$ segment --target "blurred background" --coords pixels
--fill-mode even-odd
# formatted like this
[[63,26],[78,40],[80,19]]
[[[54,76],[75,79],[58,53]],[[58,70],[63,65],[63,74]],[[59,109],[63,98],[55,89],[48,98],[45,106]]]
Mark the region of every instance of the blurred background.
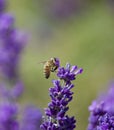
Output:
[[16,20],[16,26],[22,30],[27,34],[28,40],[26,47],[23,53],[20,68],[20,72],[21,78],[24,82],[25,86],[25,92],[20,100],[22,104],[32,103],[36,105],[43,110],[47,105],[50,100],[48,90],[52,85],[51,80],[56,78],[53,73],[48,80],[44,78],[43,71],[43,65],[38,63],[47,60],[52,57],[56,57],[60,58],[61,66],[65,66],[66,62],[76,65],[83,68],[84,70],[83,74],[79,75],[76,81],[74,81],[75,87],[73,88],[74,96],[73,100],[70,104],[69,115],[76,117],[77,121],[77,126],[76,130],[84,130],[87,128],[89,112],[88,111],[88,107],[91,103],[97,96],[101,92],[107,88],[107,84],[114,78],[114,27],[114,0],[52,0],[13,0],[9,1],[7,10],[15,16]]

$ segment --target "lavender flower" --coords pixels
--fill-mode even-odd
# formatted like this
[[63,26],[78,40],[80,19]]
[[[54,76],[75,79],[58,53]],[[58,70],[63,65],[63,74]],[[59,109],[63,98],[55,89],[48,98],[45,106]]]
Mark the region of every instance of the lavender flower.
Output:
[[18,31],[17,30],[14,26],[14,17],[9,14],[2,14],[0,17],[0,56],[1,54],[0,61],[0,69],[4,76],[5,75],[8,79],[12,79],[14,80],[18,78],[18,72],[19,74],[18,70],[19,66],[18,68],[20,57],[20,55],[25,45],[26,38],[24,34]]
[[14,85],[12,89],[11,87],[10,94],[11,96],[10,97],[14,99],[15,99],[19,98],[22,94],[24,90],[24,86],[22,82],[18,81],[20,82],[17,82],[15,86]]
[[76,66],[72,66],[71,68],[71,65],[67,63],[65,68],[63,67],[59,67],[57,75],[58,77],[68,83],[73,80],[75,80],[76,75],[82,73],[83,69],[81,68],[77,69],[79,68]]
[[[23,89],[23,84],[19,79],[19,66],[21,53],[25,45],[26,39],[25,35],[16,28],[15,27],[14,25],[15,21],[14,17],[10,14],[6,14],[4,8],[5,10],[5,0],[0,0],[0,73],[2,72],[3,77],[4,79],[2,82],[2,85],[0,82],[0,130],[38,130],[40,129],[39,124],[40,126],[41,114],[41,113],[38,108],[34,107],[30,107],[26,109],[22,115],[22,119],[20,119],[20,115],[22,111],[22,109],[21,105],[17,104],[17,99],[22,95]],[[4,80],[5,82],[4,84],[3,82]]]
[[3,130],[19,130],[19,125],[17,119],[18,108],[16,104],[7,102],[3,103],[1,103],[0,106],[0,129]]
[[4,11],[6,3],[6,0],[0,0],[0,13],[1,15],[2,11]]
[[47,12],[50,18],[51,15],[51,18],[54,18],[58,20],[67,18],[77,13],[80,8],[80,3],[82,3],[78,0],[61,0],[63,1],[59,0],[55,1],[57,0],[52,0],[48,3],[50,4],[46,4],[47,9],[46,7],[46,14]]
[[106,95],[106,92],[105,95],[101,96],[98,100],[94,101],[90,107],[89,108],[90,114],[89,121],[88,130],[114,130],[114,82],[112,85],[111,83],[111,87]]
[[19,81],[20,82],[15,83],[17,84],[11,87],[9,86],[4,85],[6,84],[1,84],[0,87],[0,92],[1,98],[4,98],[10,100],[16,100],[17,99],[22,95],[24,87],[23,83]]
[[[13,31],[14,27],[14,21],[15,23],[14,18],[11,14],[9,14],[3,13],[0,17],[0,37],[4,42],[4,40],[7,41],[7,40],[10,36],[10,33]],[[5,43],[2,44],[4,45],[9,44],[7,42]]]
[[[23,84],[20,82],[18,82],[14,87],[10,88],[6,86],[1,85],[0,90],[0,96],[1,94],[0,100],[1,98],[0,107],[0,129],[3,130],[40,130],[41,119],[42,115],[41,111],[37,107],[30,105],[25,108],[23,112],[23,107],[20,106],[22,105],[17,104],[17,100],[21,95],[23,91]],[[20,117],[20,121],[19,119]],[[23,116],[20,116],[21,115]]]
[[[57,75],[59,79],[58,80],[54,80],[52,81],[53,85],[53,87],[49,89],[50,93],[51,101],[48,105],[48,108],[45,109],[46,118],[44,122],[41,126],[41,129],[44,130],[72,130],[76,127],[75,122],[76,124],[76,119],[75,121],[74,117],[70,117],[65,113],[69,110],[68,103],[72,100],[73,96],[72,97],[73,93],[72,91],[71,93],[71,89],[75,86],[70,82],[76,78],[77,74],[81,74],[82,73],[82,69],[80,67],[78,70],[77,66],[71,66],[71,65],[67,63],[66,68],[62,67],[59,67],[58,70]],[[63,85],[62,83],[63,80]]]
[[40,110],[37,108],[33,106],[29,106],[27,107],[26,107],[23,113],[21,125],[21,130],[40,130],[41,119],[42,115]]

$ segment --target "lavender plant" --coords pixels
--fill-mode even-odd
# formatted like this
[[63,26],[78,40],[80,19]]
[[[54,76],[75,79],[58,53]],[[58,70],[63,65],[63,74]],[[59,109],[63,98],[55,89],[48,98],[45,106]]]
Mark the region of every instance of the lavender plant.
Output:
[[0,56],[1,54],[0,59],[0,69],[4,76],[8,78],[10,80],[15,80],[19,78],[18,75],[19,73],[18,68],[19,70],[18,64],[19,66],[20,56],[22,55],[20,55],[25,45],[25,35],[22,35],[24,34],[20,32],[15,28],[14,23],[15,21],[13,16],[9,14],[3,13],[0,16]]
[[[39,109],[34,106],[28,107],[27,107],[23,110],[21,106],[17,101],[20,96],[22,95],[24,86],[21,80],[20,81],[19,71],[19,67],[21,54],[23,49],[24,49],[26,41],[26,36],[15,27],[15,20],[13,16],[11,14],[5,13],[6,5],[7,1],[5,0],[0,0],[0,74],[1,78],[0,87],[0,130],[40,130],[41,112]],[[20,112],[23,111],[22,113]]]
[[76,127],[75,123],[76,123],[74,116],[70,117],[65,113],[69,110],[68,103],[72,100],[73,96],[73,92],[71,90],[74,86],[71,81],[76,79],[76,77],[77,75],[82,73],[83,69],[76,66],[72,66],[68,63],[67,62],[65,69],[64,67],[60,67],[60,63],[58,68],[57,75],[58,79],[52,81],[53,85],[53,87],[49,89],[49,93],[51,98],[51,102],[48,104],[48,108],[45,109],[45,114],[46,116],[43,123],[42,122],[41,129],[44,130],[72,130]]
[[90,114],[89,121],[88,130],[114,130],[114,81],[112,84],[111,82],[110,88],[108,92],[100,96],[97,100],[93,101],[92,106],[91,104],[89,108]]
[[23,114],[21,121],[20,130],[40,130],[41,119],[42,115],[41,111],[39,109],[32,105],[27,105],[29,106],[26,106],[22,114]]
[[17,104],[16,104],[9,102],[4,102],[0,104],[0,129],[3,130],[19,130],[19,122],[17,120],[18,107]]

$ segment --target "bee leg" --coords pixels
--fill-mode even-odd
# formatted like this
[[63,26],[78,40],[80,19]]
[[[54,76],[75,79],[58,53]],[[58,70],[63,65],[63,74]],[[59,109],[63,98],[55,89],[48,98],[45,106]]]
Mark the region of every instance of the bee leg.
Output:
[[58,67],[56,66],[51,68],[51,72],[55,72],[56,71]]

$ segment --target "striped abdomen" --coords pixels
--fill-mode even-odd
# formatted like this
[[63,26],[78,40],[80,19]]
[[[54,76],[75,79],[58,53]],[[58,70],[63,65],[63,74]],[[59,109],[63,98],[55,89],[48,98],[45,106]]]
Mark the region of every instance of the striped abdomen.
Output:
[[50,75],[50,66],[46,65],[44,65],[44,72],[45,78],[47,78],[48,79]]

